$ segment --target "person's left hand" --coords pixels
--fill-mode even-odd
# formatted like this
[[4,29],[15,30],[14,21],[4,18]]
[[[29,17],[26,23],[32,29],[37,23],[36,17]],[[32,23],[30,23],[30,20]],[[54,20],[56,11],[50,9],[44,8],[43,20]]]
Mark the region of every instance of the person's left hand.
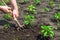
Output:
[[15,8],[12,12],[12,16],[14,19],[15,21],[15,18],[18,18],[19,14],[18,10],[16,9]]

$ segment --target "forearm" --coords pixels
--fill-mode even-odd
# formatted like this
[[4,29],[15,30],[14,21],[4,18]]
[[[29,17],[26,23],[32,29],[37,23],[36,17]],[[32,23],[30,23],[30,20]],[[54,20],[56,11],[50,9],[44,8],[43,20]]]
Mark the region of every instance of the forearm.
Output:
[[12,4],[13,8],[18,10],[18,6],[17,5],[16,0],[10,0],[11,4]]

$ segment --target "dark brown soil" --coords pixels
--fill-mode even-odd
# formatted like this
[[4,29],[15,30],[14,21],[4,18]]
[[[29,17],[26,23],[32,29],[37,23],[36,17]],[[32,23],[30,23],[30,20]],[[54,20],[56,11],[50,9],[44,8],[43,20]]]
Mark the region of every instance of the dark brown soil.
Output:
[[[0,11],[0,40],[60,40],[60,29],[58,30],[54,30],[55,34],[54,38],[50,38],[52,39],[48,38],[45,38],[41,35],[39,35],[39,31],[41,30],[39,26],[45,24],[46,25],[50,25],[54,28],[53,29],[58,27],[57,22],[54,20],[52,20],[52,16],[56,13],[54,12],[59,12],[58,8],[57,10],[53,8],[56,8],[56,6],[50,9],[52,10],[49,12],[43,12],[42,14],[41,9],[44,7],[46,7],[50,5],[48,4],[50,0],[44,1],[46,0],[41,0],[41,4],[37,6],[38,14],[34,15],[35,17],[35,22],[30,24],[34,27],[33,28],[29,28],[29,25],[28,28],[23,28],[19,31],[17,31],[15,27],[16,27],[15,22],[13,21],[9,21],[10,24],[11,24],[11,27],[7,29],[5,29],[3,25],[7,22],[9,22],[7,21],[3,20],[4,13]],[[23,23],[24,17],[26,14],[24,10],[28,7],[26,6],[29,6],[33,1],[34,0],[29,0],[29,2],[27,3],[22,4],[20,0],[17,0],[18,5],[19,7],[19,11],[20,15],[18,19],[21,24]],[[56,5],[60,3],[60,0],[54,0],[54,1]],[[7,5],[12,6],[10,4]],[[60,27],[59,26],[59,28],[60,28]]]

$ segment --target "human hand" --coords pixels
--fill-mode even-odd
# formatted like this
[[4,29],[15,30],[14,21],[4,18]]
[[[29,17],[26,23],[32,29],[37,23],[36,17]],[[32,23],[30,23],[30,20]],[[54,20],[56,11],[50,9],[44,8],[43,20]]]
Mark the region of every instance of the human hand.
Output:
[[12,11],[12,15],[15,21],[15,18],[18,18],[19,14],[17,9],[15,9]]
[[1,10],[6,13],[9,12],[10,12],[11,8],[12,7],[5,6],[1,6]]

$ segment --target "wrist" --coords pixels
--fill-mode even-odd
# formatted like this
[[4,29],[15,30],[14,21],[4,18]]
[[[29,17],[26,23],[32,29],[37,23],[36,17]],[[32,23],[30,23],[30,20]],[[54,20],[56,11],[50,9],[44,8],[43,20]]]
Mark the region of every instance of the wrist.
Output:
[[18,10],[18,8],[16,7],[13,8],[16,10]]
[[18,11],[18,8],[15,8],[13,9]]

